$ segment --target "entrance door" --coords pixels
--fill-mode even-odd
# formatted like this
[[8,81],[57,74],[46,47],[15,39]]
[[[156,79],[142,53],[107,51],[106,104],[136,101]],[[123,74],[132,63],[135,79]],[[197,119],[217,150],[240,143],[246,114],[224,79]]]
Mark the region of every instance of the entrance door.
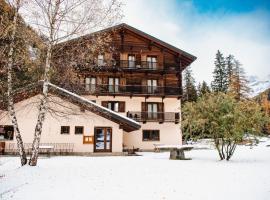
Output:
[[95,141],[94,148],[94,152],[111,152],[112,150],[112,129],[107,127],[96,127],[95,130],[95,136],[94,134]]

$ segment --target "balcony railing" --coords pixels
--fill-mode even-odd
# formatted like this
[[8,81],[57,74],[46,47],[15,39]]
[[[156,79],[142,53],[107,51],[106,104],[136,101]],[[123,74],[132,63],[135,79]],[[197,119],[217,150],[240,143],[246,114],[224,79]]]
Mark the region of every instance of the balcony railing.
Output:
[[179,123],[180,119],[180,117],[179,113],[173,112],[127,112],[127,117],[128,117],[136,121],[141,122],[159,122],[161,123],[166,122],[170,122]]
[[132,94],[143,95],[156,95],[160,96],[165,95],[172,95],[177,96],[181,95],[181,89],[178,87],[167,87],[153,86],[133,85],[107,85],[84,84],[84,91],[80,91],[83,93],[92,94],[113,94],[111,95],[117,94],[134,95]]
[[[110,70],[121,71],[123,70],[128,71],[164,71],[179,72],[180,70],[180,66],[175,63],[166,63],[166,62],[161,65],[157,62],[140,61],[120,60],[97,60],[97,62],[92,64],[92,68],[93,70],[104,71],[112,71]],[[83,65],[78,68],[83,69]]]

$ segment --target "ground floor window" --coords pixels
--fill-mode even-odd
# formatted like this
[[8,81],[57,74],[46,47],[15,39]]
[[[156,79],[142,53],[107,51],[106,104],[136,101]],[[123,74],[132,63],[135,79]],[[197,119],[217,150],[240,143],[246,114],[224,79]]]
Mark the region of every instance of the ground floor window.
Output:
[[70,126],[61,126],[61,134],[69,134],[70,132]]
[[142,136],[143,141],[159,141],[160,139],[160,134],[159,130],[143,130],[143,138]]
[[75,134],[83,134],[84,128],[83,126],[75,126]]
[[0,126],[0,139],[7,140],[13,140],[14,134],[14,130],[13,126],[7,125],[3,126]]

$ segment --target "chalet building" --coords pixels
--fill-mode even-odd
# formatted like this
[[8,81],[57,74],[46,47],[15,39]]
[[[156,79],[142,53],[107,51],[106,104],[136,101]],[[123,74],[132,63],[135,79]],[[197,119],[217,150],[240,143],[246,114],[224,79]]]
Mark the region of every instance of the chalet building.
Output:
[[[54,66],[61,66],[59,71],[67,71],[71,68],[75,69],[76,75],[75,81],[78,86],[69,93],[70,88],[61,82],[60,86],[67,89],[58,88],[58,93],[51,94],[56,101],[64,101],[60,104],[66,107],[53,106],[57,110],[72,108],[81,114],[75,115],[69,115],[68,117],[48,116],[44,126],[41,143],[71,143],[74,152],[107,152],[120,153],[126,148],[138,148],[142,150],[154,150],[154,144],[182,144],[182,138],[180,123],[181,117],[180,113],[182,89],[182,71],[194,61],[197,57],[126,24],[121,24],[104,30],[59,44],[59,55],[54,55]],[[31,125],[35,119],[36,111],[29,111],[25,110],[30,101],[35,101],[38,95],[16,103],[17,109],[21,108],[18,116],[22,131],[30,135],[22,135],[27,142],[32,142],[32,134],[34,129]],[[90,53],[89,47],[94,34],[110,33],[111,39],[109,47],[97,53]],[[0,125],[2,125],[2,133],[6,139],[6,149],[10,145],[14,144],[15,140],[8,141],[7,133],[12,131],[9,120],[0,119]],[[64,92],[76,99],[62,98]],[[78,57],[83,57],[79,62]]]

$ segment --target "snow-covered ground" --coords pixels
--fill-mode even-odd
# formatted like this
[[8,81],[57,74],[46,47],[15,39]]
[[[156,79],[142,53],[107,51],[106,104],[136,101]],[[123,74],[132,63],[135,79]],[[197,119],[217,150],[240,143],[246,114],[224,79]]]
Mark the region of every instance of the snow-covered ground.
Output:
[[218,161],[217,152],[214,150],[193,150],[187,153],[187,157],[191,157],[193,160],[182,161],[178,160],[168,160],[169,153],[142,153],[143,156],[131,157],[60,157],[42,158],[39,160],[38,167],[20,167],[18,158],[14,157],[0,157],[0,199],[3,200],[9,199],[22,200],[40,199],[38,200],[57,199],[66,200],[85,199],[89,200],[114,199],[120,200],[124,199],[149,200],[170,199],[201,200],[270,200],[270,147],[265,147],[270,144],[270,139],[251,149],[246,146],[238,147],[231,161]]

